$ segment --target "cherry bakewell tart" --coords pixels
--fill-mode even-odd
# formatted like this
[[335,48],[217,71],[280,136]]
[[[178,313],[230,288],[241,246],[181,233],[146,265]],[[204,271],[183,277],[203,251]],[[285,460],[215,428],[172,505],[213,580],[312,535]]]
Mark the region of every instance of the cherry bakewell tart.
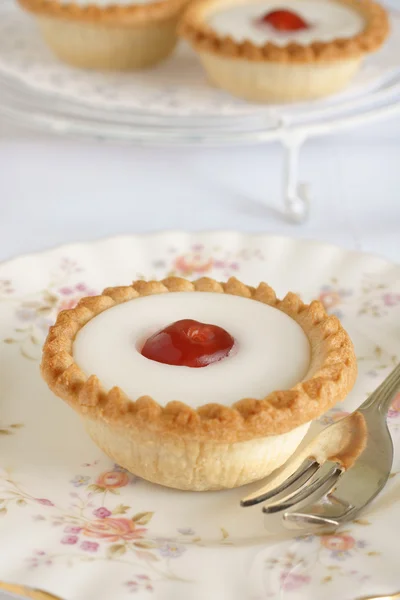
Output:
[[44,39],[57,56],[65,62],[77,67],[108,70],[125,70],[149,67],[166,58],[173,50],[177,41],[177,25],[188,0],[92,0],[36,0],[18,0],[21,6],[35,15]]
[[208,278],[192,282],[182,278],[171,277],[161,281],[139,281],[130,286],[105,289],[102,295],[81,300],[76,308],[61,312],[50,331],[43,350],[42,374],[52,391],[77,411],[94,442],[116,462],[138,476],[169,487],[188,490],[213,490],[236,487],[261,479],[283,464],[302,442],[311,421],[345,398],[355,382],[357,369],[352,342],[336,317],[327,315],[321,303],[304,304],[297,295],[290,293],[282,300],[278,300],[273,290],[264,282],[254,289],[233,278],[224,284]]
[[212,83],[234,95],[256,102],[305,100],[324,96],[340,91],[349,83],[367,54],[376,50],[384,43],[389,31],[388,15],[384,8],[372,0],[193,0],[186,12],[180,29],[182,36],[188,40],[198,54]]

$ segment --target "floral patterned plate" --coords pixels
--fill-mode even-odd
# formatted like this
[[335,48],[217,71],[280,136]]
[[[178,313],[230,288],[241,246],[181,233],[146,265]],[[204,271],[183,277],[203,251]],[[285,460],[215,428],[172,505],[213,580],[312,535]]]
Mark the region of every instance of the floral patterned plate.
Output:
[[139,277],[161,277],[173,273],[195,278],[207,274],[223,279],[234,273],[251,285],[265,279],[282,294],[291,289],[307,300],[318,296],[330,312],[340,315],[354,340],[361,370],[357,386],[342,407],[321,419],[324,426],[361,403],[393,367],[400,352],[400,268],[381,259],[320,244],[262,235],[253,236],[227,232],[203,234],[167,233],[145,236],[122,237],[90,244],[77,244],[0,264],[0,580],[42,589],[66,600],[126,600],[132,597],[183,600],[263,600],[270,597],[282,600],[350,600],[366,594],[394,592],[399,585],[397,544],[391,533],[400,516],[400,394],[394,401],[388,418],[396,447],[393,475],[385,491],[360,519],[333,535],[292,539],[264,521],[260,508],[240,509],[239,500],[251,488],[211,493],[179,492],[156,486],[132,476],[105,457],[84,434],[76,414],[51,394],[39,376],[40,348],[47,330],[60,310],[73,306],[81,296],[98,292],[105,286],[126,283]]

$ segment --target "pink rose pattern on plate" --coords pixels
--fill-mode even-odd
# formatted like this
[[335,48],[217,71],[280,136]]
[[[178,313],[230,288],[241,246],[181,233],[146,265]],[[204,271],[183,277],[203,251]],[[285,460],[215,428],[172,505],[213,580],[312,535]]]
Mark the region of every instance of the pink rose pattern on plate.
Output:
[[[380,553],[371,549],[366,541],[356,533],[357,522],[365,527],[370,524],[367,520],[355,521],[354,532],[338,532],[332,535],[314,536],[306,536],[298,539],[293,543],[289,543],[287,551],[280,555],[268,557],[264,562],[268,593],[266,597],[274,598],[273,592],[293,592],[316,583],[314,574],[316,565],[322,566],[325,573],[320,583],[328,585],[334,578],[343,580],[345,586],[349,578],[353,585],[361,585],[370,578],[370,570],[374,569],[379,561]],[[352,563],[356,564],[357,560],[361,555],[363,559],[363,571],[352,567]],[[317,577],[321,577],[321,569]]]
[[[83,465],[91,474],[77,474],[70,479],[70,504],[66,507],[57,506],[50,498],[36,498],[23,489],[6,474],[0,477],[0,516],[5,517],[13,507],[39,506],[43,512],[31,514],[36,522],[59,529],[60,553],[50,553],[43,549],[35,550],[26,563],[32,568],[47,568],[64,560],[69,562],[86,560],[113,561],[135,565],[124,585],[129,593],[152,593],[159,580],[185,581],[184,577],[177,574],[171,564],[184,555],[189,547],[202,543],[193,528],[186,525],[178,529],[175,536],[167,539],[158,537],[150,531],[153,512],[135,513],[130,505],[114,502],[126,487],[136,485],[141,481],[117,465],[107,471],[97,472],[97,461]],[[267,573],[274,574],[278,592],[291,593],[316,583],[308,561],[310,555],[326,569],[325,583],[339,577],[361,583],[368,578],[379,550],[370,549],[367,541],[358,536],[357,522],[347,531],[328,536],[302,538],[290,545],[290,549],[264,562]],[[17,300],[16,315],[19,325],[11,336],[3,341],[7,344],[16,344],[25,358],[35,360],[39,358],[41,344],[48,328],[59,311],[73,307],[81,297],[96,294],[91,286],[83,282],[82,269],[77,263],[67,258],[60,263],[46,289],[34,296]],[[259,249],[243,250],[233,253],[217,247],[207,248],[201,245],[195,245],[185,252],[171,247],[164,257],[153,261],[154,277],[158,278],[169,274],[195,278],[207,275],[223,278],[240,273],[241,265],[249,260],[261,263],[267,259]],[[392,291],[382,283],[378,285],[366,277],[360,291],[341,286],[339,281],[334,279],[322,286],[316,294],[328,312],[345,318],[348,312],[354,314],[354,304],[359,307],[356,313],[359,318],[381,318],[400,305],[400,294]],[[398,360],[379,347],[374,347],[369,355],[359,357],[360,365],[371,379],[371,392]],[[389,415],[389,423],[393,433],[400,431],[400,393],[394,400]],[[0,279],[0,302],[15,296],[12,281]],[[322,425],[327,425],[346,415],[342,409],[335,409],[321,419]],[[360,555],[366,556],[365,568],[362,573],[351,567],[353,559]],[[0,425],[0,435],[17,433],[22,424]],[[229,544],[229,533],[222,529],[221,544]],[[271,584],[266,597],[273,595]],[[359,524],[368,525],[368,521],[360,519]]]
[[339,285],[337,280],[333,279],[330,285],[325,285],[320,289],[319,299],[324,306],[327,312],[335,315],[341,319],[344,315],[343,311],[341,307],[349,297],[350,299],[354,292],[350,289],[344,289]]
[[[78,475],[70,480],[70,500],[67,507],[60,506],[48,498],[35,498],[14,481],[9,474],[0,472],[0,484],[4,484],[4,498],[0,498],[0,515],[5,516],[11,508],[39,504],[45,512],[33,515],[35,521],[60,529],[59,540],[61,552],[51,553],[39,548],[26,560],[30,568],[47,567],[64,561],[68,562],[86,560],[85,556],[92,555],[91,561],[112,561],[132,565],[130,572],[135,575],[125,585],[131,592],[140,590],[153,591],[155,582],[163,579],[181,581],[187,580],[176,574],[170,560],[180,558],[186,551],[188,546],[202,542],[191,528],[182,529],[183,533],[177,532],[176,537],[165,539],[152,535],[149,529],[149,525],[153,517],[153,511],[133,513],[130,505],[121,503],[105,505],[121,491],[116,489],[138,484],[140,480],[116,465],[114,469],[98,473],[96,460],[94,464],[85,463],[84,467],[94,471],[91,475]],[[229,533],[224,532],[221,542],[225,543]],[[63,548],[70,548],[67,553]],[[76,489],[78,483],[79,493]]]
[[[53,324],[59,311],[73,308],[82,297],[97,294],[94,290],[84,282],[67,283],[80,276],[82,269],[76,262],[65,257],[54,271],[46,289],[42,290],[39,294],[22,298],[16,309],[16,317],[20,324],[9,337],[4,340],[5,343],[18,345],[23,356],[32,360],[39,360],[41,353],[41,347],[49,326]],[[7,298],[13,292],[7,291]],[[2,288],[0,283],[0,301]]]
[[83,529],[83,535],[97,539],[103,539],[109,542],[128,541],[134,540],[143,537],[147,530],[144,528],[137,527],[134,520],[118,517],[119,518],[105,517],[88,523]]
[[129,477],[127,472],[119,471],[113,471],[101,474],[96,481],[96,485],[103,490],[114,490],[118,488],[123,487],[129,482]]

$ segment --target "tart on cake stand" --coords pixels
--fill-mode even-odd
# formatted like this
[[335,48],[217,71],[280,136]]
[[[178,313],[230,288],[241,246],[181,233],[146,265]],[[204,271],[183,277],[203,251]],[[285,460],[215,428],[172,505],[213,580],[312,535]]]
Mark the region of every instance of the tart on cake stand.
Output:
[[[153,69],[124,73],[87,71],[69,67],[51,55],[35,27],[35,21],[15,3],[8,0],[0,4],[0,113],[7,119],[20,125],[65,136],[169,146],[174,145],[231,146],[279,141],[284,150],[282,177],[282,204],[284,217],[299,224],[307,219],[311,205],[311,195],[308,184],[302,182],[299,166],[299,155],[306,141],[316,136],[326,136],[355,127],[363,127],[373,122],[390,118],[400,113],[400,14],[386,6],[392,32],[382,49],[362,60],[365,53],[381,42],[386,29],[384,14],[378,9],[375,17],[382,25],[374,27],[378,38],[371,37],[371,27],[365,28],[353,43],[333,44],[337,51],[356,53],[350,61],[363,63],[344,91],[329,98],[282,104],[248,103],[209,85],[197,56],[187,45],[179,45],[172,57]],[[282,13],[276,17],[277,6],[270,0],[260,3],[255,30],[261,36],[273,35],[281,40],[291,36],[314,34],[318,27],[332,35],[330,22],[318,26],[308,9],[314,7],[316,0],[288,0],[283,8],[299,15],[308,27],[298,32],[281,32]],[[355,1],[345,3],[332,0],[320,0],[341,8],[344,14],[355,14],[344,29],[349,34],[349,25],[354,27],[366,18],[354,11]],[[313,45],[313,55],[329,53],[330,41]],[[319,73],[317,59],[308,65],[312,73]],[[285,53],[281,46],[275,49],[283,61]],[[370,2],[360,2],[366,9],[375,5]],[[258,67],[271,66],[269,61],[264,60]],[[279,64],[285,73],[286,60]],[[22,0],[38,4],[41,0]],[[248,44],[239,44],[243,52]],[[265,17],[268,21],[260,23],[260,17]],[[298,49],[298,45],[291,43],[289,47]],[[249,28],[253,32],[253,16]],[[222,27],[217,17],[217,28]],[[232,61],[241,63],[237,56]],[[259,6],[251,0],[250,6]],[[287,15],[283,25],[287,27]],[[232,7],[231,0],[225,5]]]

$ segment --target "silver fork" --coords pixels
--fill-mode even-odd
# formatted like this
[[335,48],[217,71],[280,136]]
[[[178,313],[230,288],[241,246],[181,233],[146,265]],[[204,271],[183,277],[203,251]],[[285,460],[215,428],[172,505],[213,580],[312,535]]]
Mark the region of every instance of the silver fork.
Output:
[[263,513],[282,513],[284,527],[294,530],[313,532],[333,530],[351,520],[381,492],[389,477],[393,461],[393,445],[386,421],[387,414],[394,396],[400,388],[400,365],[398,365],[383,382],[355,412],[323,430],[306,449],[308,455],[299,468],[290,474],[290,466],[282,471],[286,477],[281,484],[274,477],[268,485],[240,501],[242,506],[250,506],[263,502]]

